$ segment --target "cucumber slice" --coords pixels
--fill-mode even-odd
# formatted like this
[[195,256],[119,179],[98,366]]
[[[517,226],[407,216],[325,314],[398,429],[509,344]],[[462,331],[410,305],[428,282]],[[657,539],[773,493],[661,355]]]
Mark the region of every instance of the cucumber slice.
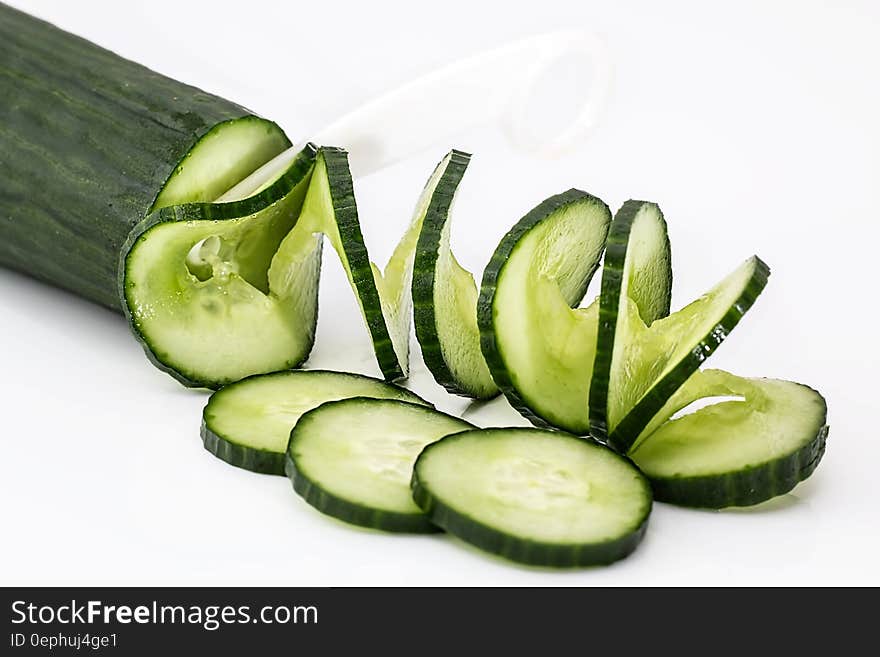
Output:
[[436,525],[477,547],[515,561],[535,565],[569,567],[610,563],[626,556],[634,550],[644,534],[652,505],[650,485],[629,461],[594,441],[559,432],[536,429],[507,428],[462,431],[428,446],[415,463],[412,485],[414,499]]
[[261,473],[283,475],[286,450],[292,428],[302,414],[326,402],[355,396],[394,399],[431,406],[428,402],[408,390],[378,379],[355,374],[321,370],[293,370],[249,377],[225,387],[211,396],[203,411],[201,434],[206,449],[222,460],[235,466]]
[[299,221],[289,237],[291,249],[305,255],[320,249],[321,233],[326,236],[342,262],[370,334],[379,366],[386,380],[394,380],[406,377],[409,368],[410,288],[415,247],[423,213],[433,188],[430,181],[418,203],[413,221],[396,248],[383,274],[370,260],[360,229],[347,153],[342,149],[322,148]]
[[525,216],[502,239],[484,273],[478,304],[478,323],[481,335],[481,348],[494,380],[513,406],[534,423],[553,425],[578,435],[589,431],[588,395],[596,344],[598,304],[577,308],[599,263],[611,218],[609,208],[599,199],[579,190],[570,190],[544,201]]
[[[670,308],[672,284],[671,251],[666,222],[659,207],[653,203],[629,200],[617,212],[609,230],[602,276],[602,298],[607,299],[631,298],[644,324],[649,327],[656,319],[668,316]],[[607,437],[607,409],[612,350],[602,348],[603,345],[613,345],[618,323],[617,318],[618,304],[600,302],[596,353],[590,389],[590,433],[601,440]]]
[[187,386],[215,388],[252,374],[289,368],[302,363],[313,345],[317,308],[316,293],[320,263],[320,250],[300,260],[284,245],[303,203],[316,156],[315,148],[308,144],[272,185],[242,200],[225,203],[195,203],[166,207],[151,214],[132,232],[123,250],[121,292],[129,322],[153,362]]
[[293,429],[287,451],[286,470],[296,492],[321,512],[353,524],[395,532],[432,532],[437,530],[414,502],[409,489],[413,464],[424,447],[446,435],[474,427],[465,421],[417,404],[401,401],[379,400],[360,397],[327,403],[303,415]]
[[[698,371],[673,395],[632,447],[630,456],[650,480],[658,500],[688,506],[715,508],[752,505],[788,492],[815,470],[824,453],[828,430],[826,404],[821,395],[807,386],[783,380],[742,378],[719,370]],[[674,413],[703,398],[722,395],[740,398],[706,406],[692,413],[666,421]]]
[[476,312],[478,292],[473,275],[458,263],[451,250],[449,216],[456,192],[470,160],[470,154],[452,150],[438,166],[442,175],[432,195],[419,233],[412,284],[412,293],[415,331],[425,363],[437,382],[451,393],[478,399],[486,399],[496,396],[499,392],[481,351]]

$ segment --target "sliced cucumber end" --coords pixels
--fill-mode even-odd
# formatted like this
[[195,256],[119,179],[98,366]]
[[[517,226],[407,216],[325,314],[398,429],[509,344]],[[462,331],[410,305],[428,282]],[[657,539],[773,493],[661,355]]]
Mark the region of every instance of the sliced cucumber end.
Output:
[[291,143],[279,126],[273,122],[252,115],[218,123],[206,133],[181,160],[163,185],[150,208],[150,212],[163,208],[184,203],[203,202],[212,202],[233,186],[289,147]]
[[253,374],[295,367],[305,360],[313,343],[317,308],[315,291],[318,282],[320,253],[309,252],[304,259],[283,244],[298,216],[309,181],[315,155],[314,147],[307,146],[270,187],[246,199],[229,203],[180,205],[153,212],[132,233],[122,253],[120,290],[131,325],[154,363],[187,386],[216,388]]

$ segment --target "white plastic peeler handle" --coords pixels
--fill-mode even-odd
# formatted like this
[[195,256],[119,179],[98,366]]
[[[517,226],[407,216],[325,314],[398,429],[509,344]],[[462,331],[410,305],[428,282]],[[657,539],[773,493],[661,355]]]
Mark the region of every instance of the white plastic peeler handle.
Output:
[[[612,81],[612,68],[607,46],[597,36],[582,30],[566,30],[533,36],[450,64],[378,97],[334,122],[314,135],[311,140],[318,144],[343,147],[349,150],[352,173],[356,178],[372,173],[481,124],[500,123],[516,148],[541,157],[558,156],[575,148],[594,128],[607,101]],[[528,108],[536,99],[538,83],[552,66],[567,60],[589,75],[590,87],[570,121],[550,127],[530,125]],[[303,144],[298,144],[267,163],[217,200],[225,201],[241,198],[275,175],[291,161]],[[555,97],[546,102],[559,102]]]
[[[321,145],[336,145],[349,149],[353,175],[366,175],[449,138],[471,127],[499,121],[516,147],[539,156],[556,156],[572,149],[593,129],[607,100],[611,85],[612,73],[607,47],[597,36],[582,30],[567,30],[534,36],[455,62],[381,96],[336,121],[316,134],[312,140]],[[588,73],[591,87],[571,121],[564,125],[536,129],[528,123],[528,108],[539,81],[551,66],[567,59]]]

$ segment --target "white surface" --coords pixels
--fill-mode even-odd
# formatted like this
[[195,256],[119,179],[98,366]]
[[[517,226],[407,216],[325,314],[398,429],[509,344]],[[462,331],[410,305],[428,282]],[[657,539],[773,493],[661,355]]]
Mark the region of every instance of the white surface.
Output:
[[[480,273],[500,235],[525,211],[548,195],[576,185],[600,196],[614,208],[629,197],[657,200],[670,223],[676,271],[675,306],[689,301],[750,253],[759,253],[775,269],[768,290],[711,363],[741,374],[785,377],[812,384],[827,396],[832,427],[826,457],[814,476],[790,495],[750,512],[699,512],[656,504],[646,540],[634,555],[613,567],[558,574],[495,561],[444,536],[404,537],[357,530],[319,515],[293,494],[286,479],[256,475],[227,466],[203,450],[197,431],[206,393],[185,390],[149,365],[121,318],[8,271],[0,270],[3,454],[0,464],[1,584],[155,584],[353,585],[362,584],[880,584],[877,480],[880,440],[877,435],[876,258],[880,137],[880,4],[863,2],[689,3],[544,1],[519,12],[512,5],[446,1],[423,13],[411,3],[218,3],[121,3],[18,0],[15,4],[165,73],[229,97],[279,121],[295,139],[382,91],[450,60],[540,30],[581,25],[606,37],[616,64],[616,86],[599,129],[576,155],[539,162],[513,152],[496,129],[476,130],[356,184],[365,236],[376,261],[387,258],[434,163],[452,146],[476,153],[456,206],[455,245],[462,261]],[[376,373],[371,351],[339,264],[326,257],[317,345],[309,364]],[[445,394],[416,361],[412,387],[448,411],[464,412],[467,403]],[[465,415],[479,424],[524,423],[501,400]]]

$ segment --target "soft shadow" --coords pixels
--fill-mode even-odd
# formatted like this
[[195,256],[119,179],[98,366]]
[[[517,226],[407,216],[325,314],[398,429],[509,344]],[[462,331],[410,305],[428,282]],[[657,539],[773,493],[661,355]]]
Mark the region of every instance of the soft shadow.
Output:
[[791,492],[786,494],[776,497],[756,505],[745,507],[729,507],[721,510],[722,512],[734,514],[758,514],[778,511],[790,508],[801,503],[799,497]]
[[35,312],[40,318],[45,318],[43,311],[47,305],[59,320],[69,312],[80,313],[94,321],[99,321],[111,326],[117,326],[121,329],[127,328],[123,314],[118,310],[114,310],[78,295],[71,291],[35,278],[21,271],[0,266],[0,278],[7,279],[14,290],[12,294],[5,295],[4,300],[8,300],[19,311],[25,313]]
[[158,369],[156,371],[162,375],[163,382],[162,383],[164,392],[181,396],[196,397],[202,397],[207,401],[208,397],[213,394],[215,390],[203,387],[188,387],[182,384],[173,377],[165,372]]
[[[497,565],[522,571],[562,577],[569,576],[574,572],[603,572],[633,560],[636,555],[631,554],[613,563],[588,566],[577,565],[573,566],[543,566],[527,564],[511,560],[500,555],[482,549],[455,536],[445,532],[427,535],[444,541],[458,549],[462,550],[481,560],[495,563]],[[635,553],[639,552],[646,541],[647,535],[636,548]]]
[[729,507],[721,509],[710,509],[692,508],[675,505],[670,506],[696,512],[709,513],[740,514],[744,515],[770,513],[781,511],[800,505],[807,505],[821,487],[820,478],[813,476],[798,484],[791,492],[770,499],[757,505],[740,507]]
[[470,400],[461,412],[462,417],[464,417],[478,413],[481,410],[485,408],[490,404],[498,399],[499,395],[493,397],[488,399],[474,399]]
[[799,505],[809,504],[812,499],[822,487],[822,478],[814,475],[799,484],[790,492],[757,505],[749,507],[732,507],[722,510],[729,513],[748,514],[757,514],[787,509]]

